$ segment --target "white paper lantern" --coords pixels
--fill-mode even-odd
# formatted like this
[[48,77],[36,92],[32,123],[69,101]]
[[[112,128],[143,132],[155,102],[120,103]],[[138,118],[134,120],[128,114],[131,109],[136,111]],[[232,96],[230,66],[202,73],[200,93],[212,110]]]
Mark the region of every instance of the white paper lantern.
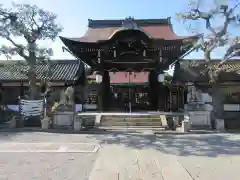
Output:
[[158,82],[164,82],[165,79],[164,74],[159,74],[158,77]]
[[102,75],[98,74],[96,74],[96,83],[100,83],[99,84],[102,82]]

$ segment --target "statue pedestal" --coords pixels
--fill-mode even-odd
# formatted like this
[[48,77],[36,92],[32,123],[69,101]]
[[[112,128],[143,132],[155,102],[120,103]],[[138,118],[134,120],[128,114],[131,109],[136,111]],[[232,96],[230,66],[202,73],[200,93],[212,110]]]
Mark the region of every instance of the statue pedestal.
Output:
[[70,129],[72,128],[75,117],[75,113],[72,111],[64,111],[60,112],[58,111],[53,114],[53,128],[65,128]]

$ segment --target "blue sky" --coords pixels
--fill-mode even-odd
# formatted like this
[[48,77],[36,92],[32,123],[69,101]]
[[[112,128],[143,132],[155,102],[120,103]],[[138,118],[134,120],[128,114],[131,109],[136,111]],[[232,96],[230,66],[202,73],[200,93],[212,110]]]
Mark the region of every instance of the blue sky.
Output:
[[[20,3],[29,3],[38,5],[38,6],[55,13],[58,15],[57,21],[63,26],[64,30],[60,35],[68,37],[79,37],[83,35],[87,28],[88,19],[115,19],[124,18],[130,16],[134,17],[135,19],[140,18],[161,18],[172,17],[172,22],[174,30],[178,35],[186,35],[190,33],[185,28],[176,18],[176,12],[180,12],[185,11],[189,0],[124,0],[103,0],[99,1],[95,0],[32,0],[15,0],[15,2]],[[58,39],[54,42],[46,42],[42,45],[49,47],[52,47],[54,51],[54,59],[72,58],[73,57],[66,52],[62,52],[61,48],[63,45],[61,41]],[[8,6],[12,5],[10,0],[0,0],[0,4]],[[197,58],[201,57],[201,53],[192,53],[189,58]],[[220,53],[216,53],[216,55]]]

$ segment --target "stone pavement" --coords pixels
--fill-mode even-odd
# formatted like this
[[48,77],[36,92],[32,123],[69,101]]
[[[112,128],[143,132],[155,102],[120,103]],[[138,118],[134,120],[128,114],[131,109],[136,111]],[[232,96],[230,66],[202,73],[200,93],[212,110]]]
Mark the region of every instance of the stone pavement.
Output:
[[25,153],[0,153],[0,179],[3,180],[88,180],[89,174],[91,170],[96,159],[96,153],[91,154],[89,153]]
[[0,153],[22,153],[26,152],[31,153],[95,153],[98,151],[99,147],[99,145],[98,144],[88,143],[49,143],[50,142],[44,143],[39,142],[37,143],[28,143],[12,142],[10,143],[1,143],[0,146]]
[[154,135],[149,132],[143,133],[137,133],[117,132],[93,134],[67,134],[35,132],[22,132],[18,133],[10,132],[0,132],[0,180],[43,180],[60,180],[64,179],[73,180],[145,180],[176,180],[193,180],[224,180],[228,179],[235,180],[239,180],[240,150],[240,134],[187,134],[183,135],[167,134]]
[[100,151],[97,159],[91,172],[89,180],[124,180],[192,180],[191,176],[188,173],[175,158],[168,155],[163,154],[154,150],[138,150],[129,148],[119,145],[105,145]]
[[240,152],[240,134],[216,134],[174,135],[155,135],[147,134],[143,135],[135,134],[120,134],[116,133],[103,137],[97,137],[103,144],[99,152],[99,156],[94,165],[93,170],[90,175],[90,179],[93,180],[103,177],[102,179],[109,177],[117,179],[153,179],[173,180],[177,179],[212,180],[224,180],[228,179],[235,180],[239,180]]

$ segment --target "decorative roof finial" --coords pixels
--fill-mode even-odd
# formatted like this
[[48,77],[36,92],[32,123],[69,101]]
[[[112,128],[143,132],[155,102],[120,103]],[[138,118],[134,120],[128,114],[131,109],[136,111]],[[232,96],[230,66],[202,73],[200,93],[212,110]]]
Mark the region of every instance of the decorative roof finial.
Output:
[[167,17],[168,23],[171,24],[171,17]]
[[128,17],[126,17],[125,20],[122,21],[122,24],[123,28],[133,29],[137,29],[138,27],[138,25],[134,22],[134,18],[130,16]]
[[126,17],[125,20],[134,20],[134,17],[128,16],[130,17]]

